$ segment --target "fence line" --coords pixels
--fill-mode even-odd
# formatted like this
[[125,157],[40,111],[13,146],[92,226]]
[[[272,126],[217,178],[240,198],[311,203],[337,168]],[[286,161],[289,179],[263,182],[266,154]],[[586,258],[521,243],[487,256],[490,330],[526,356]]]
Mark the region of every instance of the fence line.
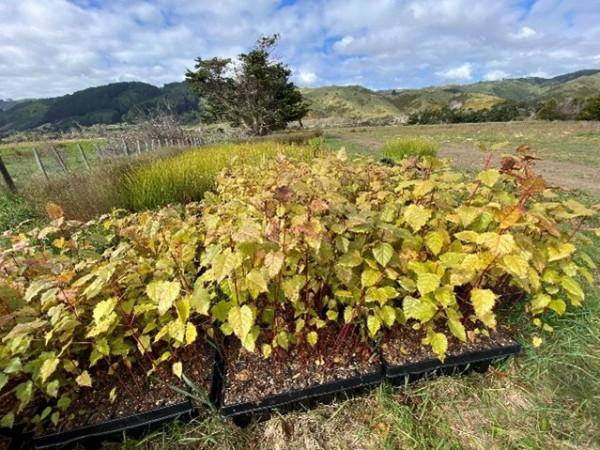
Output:
[[[123,155],[132,156],[131,148],[135,148],[135,154],[170,148],[180,148],[188,146],[198,146],[203,145],[203,139],[196,137],[186,137],[175,139],[160,138],[144,140],[132,140],[122,139],[121,153],[116,149],[113,146],[113,156]],[[17,188],[13,178],[10,174],[5,162],[0,156],[0,174],[6,186],[10,192],[17,193]],[[39,171],[46,181],[50,181],[50,175],[47,167],[44,163],[39,148],[33,147],[32,152]],[[56,146],[50,145],[48,148],[53,158],[56,162],[61,172],[68,175],[69,169],[65,160]],[[91,169],[91,164],[81,144],[78,142],[76,146],[78,158],[89,172]],[[97,159],[105,159],[111,157],[111,151],[107,152],[107,146],[102,147],[96,142],[92,143]],[[22,153],[13,153],[3,156],[12,156],[23,157]],[[115,149],[118,153],[114,153]]]

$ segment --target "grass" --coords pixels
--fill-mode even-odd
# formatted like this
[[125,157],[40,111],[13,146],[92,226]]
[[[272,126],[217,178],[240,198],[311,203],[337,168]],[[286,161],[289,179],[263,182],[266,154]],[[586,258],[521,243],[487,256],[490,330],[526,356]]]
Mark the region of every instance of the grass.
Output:
[[142,165],[129,172],[124,178],[123,185],[125,207],[137,211],[155,208],[170,203],[182,203],[201,200],[206,192],[214,187],[214,176],[229,164],[234,163],[251,163],[262,159],[275,157],[279,153],[300,153],[304,151],[299,146],[281,145],[271,142],[259,142],[248,144],[225,144],[194,149],[174,157],[156,161],[146,165]]
[[382,149],[383,155],[396,161],[399,161],[407,157],[414,156],[425,156],[436,157],[437,153],[437,145],[427,140],[419,138],[403,138],[401,139],[393,139],[386,141]]
[[399,126],[394,127],[340,128],[325,130],[325,137],[353,143],[363,152],[371,153],[378,152],[387,140],[398,138],[425,138],[434,142],[441,146],[448,145],[458,145],[475,150],[482,143],[489,146],[503,142],[507,144],[506,151],[512,150],[523,144],[530,144],[538,156],[546,160],[576,163],[600,169],[600,122],[560,122],[522,122],[463,124]]

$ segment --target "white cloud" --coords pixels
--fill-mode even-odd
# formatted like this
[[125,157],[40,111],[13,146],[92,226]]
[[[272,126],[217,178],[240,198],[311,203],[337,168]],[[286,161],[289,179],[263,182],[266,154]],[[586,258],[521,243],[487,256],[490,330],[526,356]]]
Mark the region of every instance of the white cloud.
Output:
[[537,0],[530,9],[515,0],[374,0],[367,4],[362,0],[300,0],[281,8],[279,0],[229,0],[193,2],[162,0],[0,0],[0,98],[21,98],[59,95],[117,80],[134,79],[158,85],[182,79],[186,68],[193,68],[194,58],[218,56],[231,57],[248,50],[259,35],[280,32],[282,39],[276,53],[286,64],[299,69],[294,79],[306,85],[363,83],[380,89],[395,86],[418,87],[450,81],[465,82],[478,79],[481,73],[483,79],[525,76],[533,73],[555,75],[600,64],[598,55],[600,4],[597,0]]
[[303,86],[308,86],[315,85],[319,80],[319,79],[315,72],[302,70],[298,72],[297,76],[299,84]]
[[437,75],[445,79],[451,80],[455,80],[468,81],[473,79],[472,70],[472,65],[469,63],[465,63],[461,65],[444,71],[436,72]]
[[501,70],[493,70],[483,75],[482,79],[486,81],[494,81],[503,79],[509,77],[509,74]]

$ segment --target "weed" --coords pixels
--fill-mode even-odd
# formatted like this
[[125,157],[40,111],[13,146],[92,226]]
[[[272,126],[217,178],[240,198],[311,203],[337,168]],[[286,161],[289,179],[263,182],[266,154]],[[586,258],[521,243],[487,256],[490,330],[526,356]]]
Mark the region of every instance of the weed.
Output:
[[412,156],[421,157],[425,156],[432,157],[437,157],[437,145],[434,143],[428,140],[417,138],[404,138],[402,139],[398,139],[388,140],[384,145],[382,149],[383,155],[396,161],[399,161]]

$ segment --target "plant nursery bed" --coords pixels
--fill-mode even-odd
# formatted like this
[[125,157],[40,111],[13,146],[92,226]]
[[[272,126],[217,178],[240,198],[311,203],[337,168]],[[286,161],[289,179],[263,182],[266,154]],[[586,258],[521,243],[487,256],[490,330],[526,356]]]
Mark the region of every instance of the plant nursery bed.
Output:
[[[141,433],[158,426],[164,422],[182,416],[192,416],[196,410],[196,405],[182,393],[170,388],[174,386],[189,393],[192,389],[173,374],[168,365],[162,365],[162,375],[146,377],[141,365],[133,367],[135,375],[141,375],[134,381],[126,376],[126,371],[122,369],[120,377],[127,381],[128,393],[123,389],[118,389],[114,401],[110,402],[109,393],[115,385],[114,377],[99,378],[94,385],[94,390],[77,398],[72,404],[73,410],[80,413],[62,418],[55,429],[46,429],[47,434],[39,435],[33,439],[33,445],[38,449],[55,448],[69,448],[78,443],[94,447],[99,446],[102,440],[113,440],[122,438],[124,432]],[[214,349],[205,341],[187,348],[181,360],[183,364],[183,373],[197,386],[203,390],[211,401],[216,400],[218,385]]]
[[441,362],[430,348],[422,345],[409,328],[402,328],[388,334],[383,340],[381,344],[382,359],[385,367],[385,377],[392,382],[402,382],[406,376],[411,381],[419,378],[424,375],[441,373],[445,374],[462,373],[472,370],[484,373],[492,362],[520,354],[522,348],[507,332],[500,330],[490,332],[490,337],[476,336],[472,342],[461,342],[453,336],[448,337],[448,348],[445,360]]
[[284,359],[264,358],[258,353],[247,353],[241,347],[238,340],[229,345],[226,359],[230,362],[225,367],[222,395],[220,403],[220,413],[225,417],[249,416],[254,413],[263,412],[273,408],[292,407],[303,404],[309,400],[317,400],[343,392],[354,391],[380,383],[383,379],[383,372],[379,355],[373,350],[352,353],[329,359],[316,352],[306,359],[293,354],[287,355]]

